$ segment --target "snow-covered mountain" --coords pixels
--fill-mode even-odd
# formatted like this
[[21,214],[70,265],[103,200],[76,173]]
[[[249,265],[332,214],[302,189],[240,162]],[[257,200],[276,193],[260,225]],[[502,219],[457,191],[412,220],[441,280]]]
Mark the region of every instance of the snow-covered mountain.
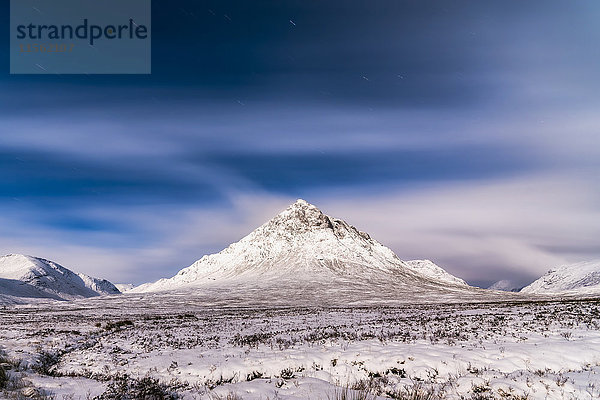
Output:
[[522,293],[534,293],[538,294],[563,293],[567,292],[587,294],[600,294],[600,260],[591,261],[565,265],[552,269],[535,281],[521,290]]
[[17,302],[19,298],[43,298],[59,300],[67,300],[99,296],[107,294],[120,294],[119,290],[109,281],[95,278],[79,273],[75,273],[64,267],[51,261],[35,257],[17,254],[13,254],[0,257],[0,294],[3,298],[5,303],[10,301]]
[[520,286],[509,280],[500,280],[488,287],[488,289],[493,290],[501,291],[514,292],[518,292],[521,290],[522,286]]
[[392,251],[369,236],[343,221],[323,214],[319,209],[303,200],[299,200],[242,239],[216,254],[205,256],[171,278],[139,286],[129,293],[168,291],[187,288],[227,287],[248,288],[260,292],[264,290],[281,290],[282,295],[285,290],[292,288],[302,288],[305,294],[326,291],[341,293],[375,291],[393,296],[413,294],[417,292],[434,294],[438,292],[474,291],[464,281],[451,275],[430,261],[419,260],[408,262],[401,261]]

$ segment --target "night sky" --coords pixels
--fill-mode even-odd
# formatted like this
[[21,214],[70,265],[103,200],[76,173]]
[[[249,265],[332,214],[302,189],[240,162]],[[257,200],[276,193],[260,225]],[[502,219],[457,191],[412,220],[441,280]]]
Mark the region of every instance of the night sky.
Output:
[[[0,109],[0,253],[24,253],[51,259],[67,267],[116,282],[140,283],[171,276],[203,255],[218,251],[251,231],[299,197],[358,227],[395,251],[401,259],[428,258],[471,283],[484,286],[505,278],[525,285],[556,264],[600,258],[600,3],[594,0],[571,1],[214,1],[152,0],[152,75],[9,75],[8,37],[1,42]],[[9,27],[8,2],[1,9],[0,22]]]

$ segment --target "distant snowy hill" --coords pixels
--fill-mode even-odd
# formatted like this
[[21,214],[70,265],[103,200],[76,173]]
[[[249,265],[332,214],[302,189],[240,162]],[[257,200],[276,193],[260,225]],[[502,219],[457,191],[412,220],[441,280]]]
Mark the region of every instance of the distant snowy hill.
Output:
[[131,290],[135,287],[135,285],[127,283],[117,283],[113,285],[122,293],[124,293]]
[[41,299],[70,300],[80,298],[94,297],[106,294],[116,294],[120,293],[116,287],[108,281],[95,278],[82,274],[75,273],[51,261],[26,255],[12,254],[0,257],[0,302],[5,304],[23,302],[22,298]]
[[563,293],[567,292],[587,294],[600,294],[600,260],[564,265],[549,271],[540,278],[521,290],[522,293],[534,293],[538,294]]
[[306,296],[325,291],[331,294],[357,293],[357,295],[376,292],[393,298],[410,296],[416,293],[431,297],[442,292],[477,291],[462,280],[451,275],[430,261],[417,260],[408,262],[401,261],[390,249],[343,221],[323,214],[319,209],[303,200],[298,200],[285,210],[238,242],[231,245],[219,253],[205,256],[173,277],[134,288],[130,293],[169,291],[188,288],[222,287],[223,289],[236,287],[246,291],[253,290],[259,295],[266,291],[277,291],[284,297],[286,290],[300,288]]
[[509,280],[501,280],[497,282],[496,282],[489,287],[487,289],[494,290],[512,292],[519,292],[522,288],[518,285]]

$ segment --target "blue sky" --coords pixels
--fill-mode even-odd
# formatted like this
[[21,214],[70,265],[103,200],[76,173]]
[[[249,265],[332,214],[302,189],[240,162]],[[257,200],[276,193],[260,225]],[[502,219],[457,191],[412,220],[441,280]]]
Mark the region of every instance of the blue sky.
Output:
[[[153,73],[149,76],[9,76],[7,41],[3,42],[0,84],[0,252],[23,252],[55,260],[70,268],[117,281],[140,283],[171,275],[207,253],[217,251],[240,238],[300,196],[368,232],[403,258],[431,258],[453,273],[481,286],[503,278],[526,284],[556,264],[600,258],[600,161],[600,94],[599,5],[593,1],[457,1],[453,2],[281,1],[153,1]],[[8,6],[3,7],[0,22],[8,26]]]

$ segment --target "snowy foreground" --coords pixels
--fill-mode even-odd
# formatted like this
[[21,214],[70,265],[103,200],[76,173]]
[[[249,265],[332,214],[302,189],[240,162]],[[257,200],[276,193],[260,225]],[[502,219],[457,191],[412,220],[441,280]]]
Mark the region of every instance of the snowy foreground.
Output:
[[600,300],[571,300],[420,305],[398,305],[391,307],[249,309],[237,307],[215,309],[190,300],[156,296],[134,301],[125,295],[70,302],[61,302],[3,308],[0,314],[0,348],[3,353],[0,363],[7,372],[1,398],[110,399],[279,399],[341,399],[346,398],[449,399],[600,399]]

